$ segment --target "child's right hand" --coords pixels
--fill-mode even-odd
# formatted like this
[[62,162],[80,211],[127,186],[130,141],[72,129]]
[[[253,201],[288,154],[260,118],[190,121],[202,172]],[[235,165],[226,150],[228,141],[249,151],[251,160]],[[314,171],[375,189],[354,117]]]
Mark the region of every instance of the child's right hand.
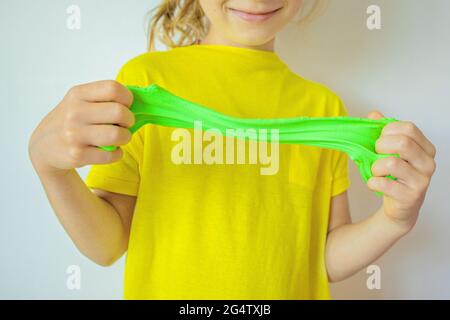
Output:
[[127,129],[133,125],[135,120],[133,114],[129,109],[133,99],[132,93],[125,87],[115,81],[100,81],[81,85],[71,88],[63,99],[40,123],[31,136],[29,143],[29,153],[31,161],[38,172],[58,172],[65,171],[91,164],[104,164],[118,161],[122,156],[122,151],[118,147],[116,151],[110,152],[101,150],[96,146],[122,145],[127,144],[131,138],[131,132]]

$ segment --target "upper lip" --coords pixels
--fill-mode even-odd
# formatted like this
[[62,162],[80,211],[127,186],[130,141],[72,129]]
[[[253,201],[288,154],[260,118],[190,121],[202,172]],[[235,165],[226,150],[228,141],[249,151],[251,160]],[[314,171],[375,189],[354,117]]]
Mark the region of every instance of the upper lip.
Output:
[[257,15],[262,15],[272,13],[279,10],[280,8],[281,10],[281,7],[273,10],[269,10],[257,12],[253,12],[245,10],[237,9],[233,8],[229,8],[229,9],[243,12],[250,14]]

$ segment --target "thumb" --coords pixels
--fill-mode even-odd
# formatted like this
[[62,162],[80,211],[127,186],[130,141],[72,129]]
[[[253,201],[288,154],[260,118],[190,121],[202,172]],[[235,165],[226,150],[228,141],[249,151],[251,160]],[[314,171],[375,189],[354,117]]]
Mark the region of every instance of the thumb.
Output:
[[383,118],[384,118],[384,116],[381,112],[377,111],[371,111],[370,113],[369,111],[368,118],[370,119],[377,120]]

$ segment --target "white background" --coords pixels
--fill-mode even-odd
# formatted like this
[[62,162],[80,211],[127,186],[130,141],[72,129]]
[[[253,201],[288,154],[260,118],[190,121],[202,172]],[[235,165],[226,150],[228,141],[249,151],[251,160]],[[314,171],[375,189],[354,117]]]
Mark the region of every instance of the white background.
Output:
[[[0,0],[0,94],[2,111],[0,173],[0,298],[120,299],[122,295],[123,260],[109,268],[98,267],[79,254],[54,216],[27,156],[28,138],[37,124],[59,101],[70,86],[95,80],[113,78],[123,63],[146,50],[145,15],[158,1],[138,0],[131,1],[81,0],[65,1],[57,0]],[[377,262],[382,271],[381,290],[367,290],[366,284],[367,275],[364,270],[350,279],[332,286],[333,298],[375,299],[450,298],[450,243],[448,197],[450,185],[450,152],[448,146],[450,135],[450,2],[446,0],[333,0],[325,14],[307,27],[300,28],[291,25],[277,38],[277,51],[294,71],[307,78],[326,84],[344,99],[351,116],[365,116],[369,110],[377,108],[390,117],[414,121],[430,138],[438,148],[438,168],[417,228]],[[351,181],[350,197],[352,214],[355,222],[374,212],[381,203],[362,183],[355,166],[351,163]],[[366,9],[371,4],[378,4],[382,10],[382,30],[370,31],[366,28]],[[66,9],[71,3],[81,7],[81,30],[73,31],[66,28]],[[79,265],[81,269],[81,290],[70,291],[66,287],[66,268],[70,265]]]

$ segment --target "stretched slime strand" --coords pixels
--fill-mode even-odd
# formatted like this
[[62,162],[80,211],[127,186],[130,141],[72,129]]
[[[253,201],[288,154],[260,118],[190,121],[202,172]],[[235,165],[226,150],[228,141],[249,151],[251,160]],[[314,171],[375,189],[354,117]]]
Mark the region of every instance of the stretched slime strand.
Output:
[[[223,136],[227,134],[227,129],[254,129],[279,130],[279,143],[286,144],[300,144],[338,150],[346,153],[357,165],[363,180],[366,182],[372,177],[371,166],[377,159],[399,155],[387,154],[378,154],[375,150],[375,142],[379,137],[384,126],[398,120],[391,118],[384,118],[377,120],[361,118],[347,117],[303,117],[280,119],[247,119],[231,117],[176,96],[156,84],[144,88],[128,85],[128,89],[134,94],[134,100],[131,109],[135,116],[135,124],[129,129],[133,134],[144,125],[149,123],[163,126],[192,129],[195,121],[201,121],[203,130],[214,129],[219,130]],[[102,149],[108,151],[115,150],[115,146],[103,146]],[[258,134],[255,140],[263,140]],[[390,175],[389,178],[396,179]]]

